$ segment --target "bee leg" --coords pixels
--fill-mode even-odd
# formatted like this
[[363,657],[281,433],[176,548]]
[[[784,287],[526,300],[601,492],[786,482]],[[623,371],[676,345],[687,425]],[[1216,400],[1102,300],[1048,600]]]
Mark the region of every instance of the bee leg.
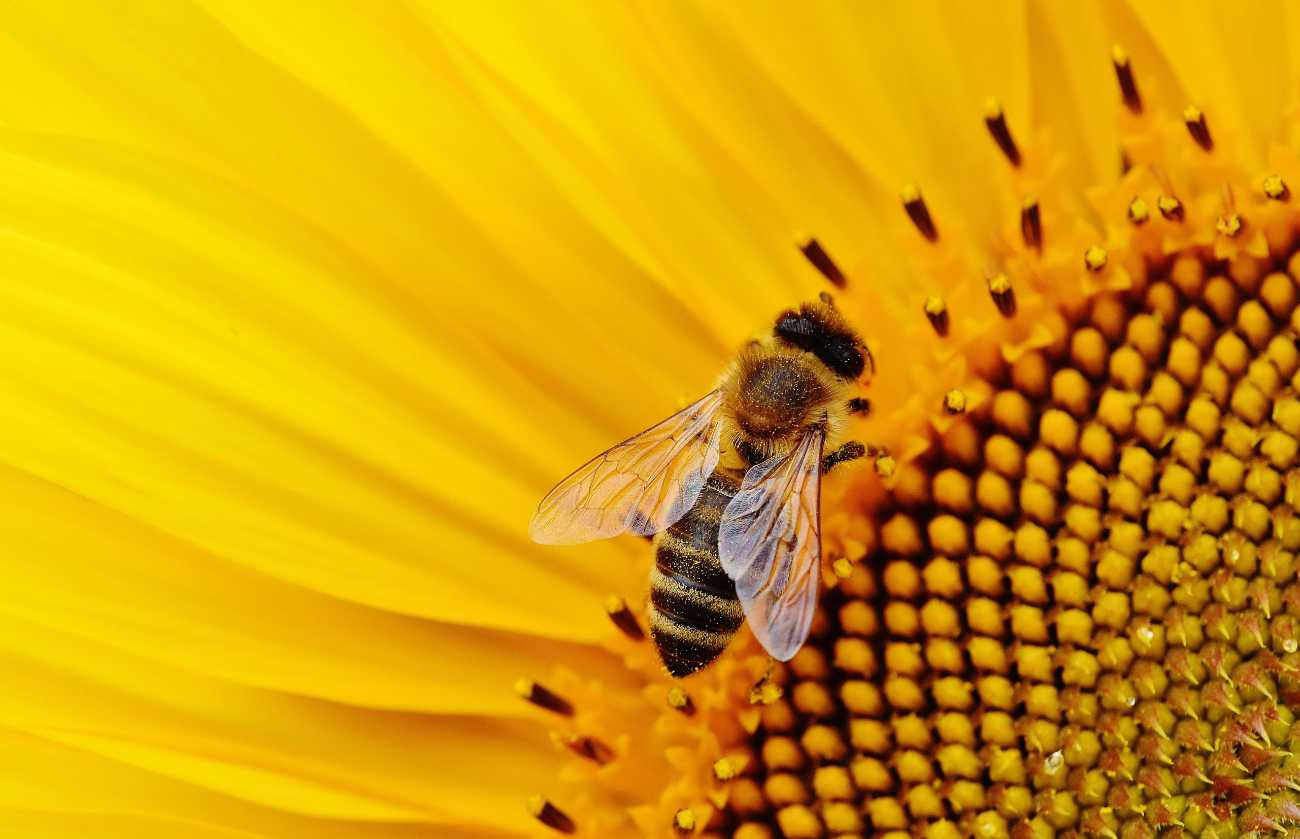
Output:
[[749,441],[742,438],[734,441],[734,446],[735,450],[746,462],[752,466],[766,459],[764,453],[751,444]]
[[834,451],[824,457],[821,466],[823,475],[841,463],[860,458],[867,454],[867,447],[859,441],[848,441]]
[[865,416],[869,415],[873,406],[869,399],[858,397],[850,399],[847,403],[847,409],[850,413]]

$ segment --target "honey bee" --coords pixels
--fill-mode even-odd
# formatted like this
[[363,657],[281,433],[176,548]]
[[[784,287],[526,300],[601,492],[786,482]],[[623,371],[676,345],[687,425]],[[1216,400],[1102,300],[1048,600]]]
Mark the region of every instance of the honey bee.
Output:
[[648,613],[651,635],[669,674],[679,678],[707,666],[725,649],[745,619],[766,651],[776,660],[788,661],[806,641],[818,598],[820,565],[819,494],[821,475],[836,465],[866,454],[866,446],[854,440],[835,447],[849,414],[865,412],[870,403],[849,394],[871,359],[865,344],[846,323],[827,294],[779,315],[770,334],[746,344],[707,395],[660,423],[593,458],[553,488],[540,503],[529,527],[532,540],[546,544],[575,544],[628,532],[653,537],[656,561],[651,571]]

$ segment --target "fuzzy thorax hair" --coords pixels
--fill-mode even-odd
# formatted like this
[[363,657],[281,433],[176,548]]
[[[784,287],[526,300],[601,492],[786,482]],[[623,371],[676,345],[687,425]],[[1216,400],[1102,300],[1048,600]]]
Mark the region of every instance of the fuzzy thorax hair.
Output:
[[825,430],[827,451],[836,445],[846,423],[849,383],[834,373],[816,355],[774,338],[752,341],[740,352],[718,382],[724,398],[721,410],[724,424],[723,437],[745,463],[752,464],[792,449],[810,425],[821,425]]

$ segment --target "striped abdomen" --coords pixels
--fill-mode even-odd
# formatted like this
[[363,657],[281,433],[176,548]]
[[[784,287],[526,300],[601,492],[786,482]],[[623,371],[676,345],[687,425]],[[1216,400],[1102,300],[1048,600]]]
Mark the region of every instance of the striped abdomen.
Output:
[[718,554],[719,524],[723,511],[739,489],[740,476],[730,470],[718,469],[710,477],[694,506],[678,521],[655,537],[656,563],[651,572],[649,618],[651,633],[661,658],[671,675],[681,677],[705,667],[723,651],[743,622],[744,616],[733,582],[722,569]]

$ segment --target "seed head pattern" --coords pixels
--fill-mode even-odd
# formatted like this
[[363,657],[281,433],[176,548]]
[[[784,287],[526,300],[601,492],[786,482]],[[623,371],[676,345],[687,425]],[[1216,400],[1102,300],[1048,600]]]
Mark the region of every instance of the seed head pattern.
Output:
[[[912,310],[866,327],[880,370],[872,383],[874,463],[823,500],[826,590],[807,645],[786,665],[771,664],[748,637],[711,669],[684,683],[667,685],[634,621],[644,620],[636,606],[618,602],[623,660],[647,685],[618,711],[619,691],[557,674],[556,693],[572,703],[568,713],[544,711],[589,780],[571,818],[557,806],[547,829],[593,836],[652,770],[623,756],[663,752],[669,765],[655,802],[626,806],[642,834],[760,839],[862,836],[929,839],[1062,837],[1256,839],[1300,834],[1300,601],[1295,556],[1300,549],[1300,221],[1287,184],[1300,176],[1300,157],[1275,149],[1266,172],[1247,172],[1231,154],[1235,140],[1198,107],[1160,116],[1143,103],[1140,69],[1115,50],[1125,172],[1086,196],[1106,233],[1070,221],[1048,138],[1017,139],[1001,106],[990,102],[984,117],[1019,201],[999,266],[979,277],[958,226],[931,212],[915,185],[902,190],[900,216],[920,275],[965,278],[922,289]],[[814,264],[834,285],[846,311],[893,312],[819,246]],[[921,385],[890,386],[890,344],[936,346]],[[634,721],[652,706],[653,723]]]

